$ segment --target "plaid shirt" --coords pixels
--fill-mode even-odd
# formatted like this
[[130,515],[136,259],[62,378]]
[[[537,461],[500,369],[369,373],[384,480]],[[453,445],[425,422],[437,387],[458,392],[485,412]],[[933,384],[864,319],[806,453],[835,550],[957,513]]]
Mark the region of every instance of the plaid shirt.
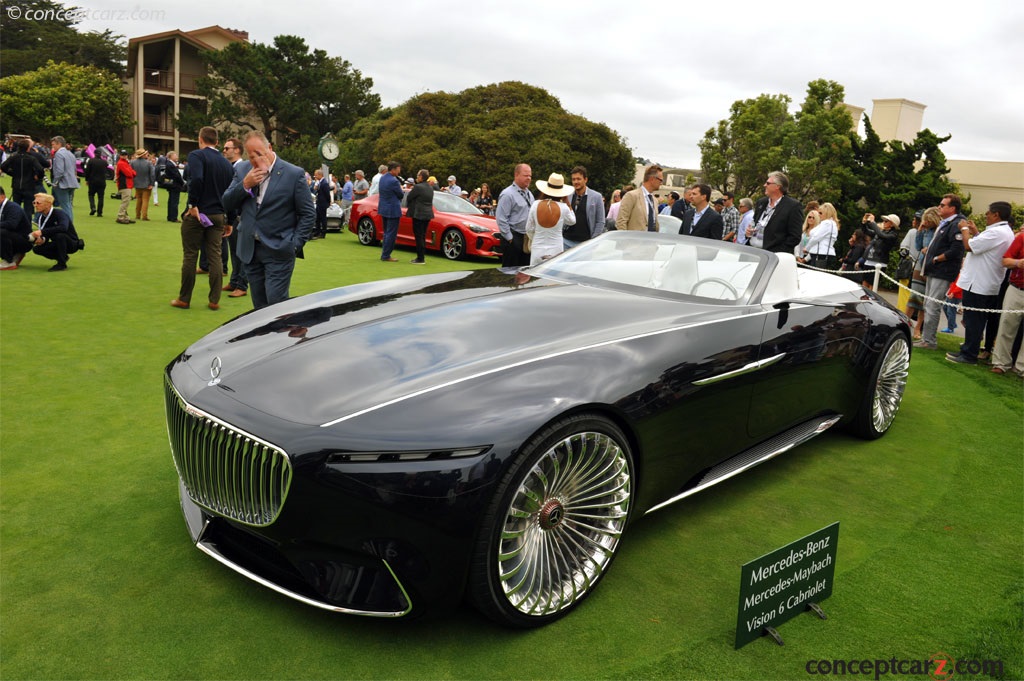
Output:
[[740,222],[741,217],[738,209],[734,206],[724,208],[721,214],[723,221],[723,234],[728,234],[737,230]]

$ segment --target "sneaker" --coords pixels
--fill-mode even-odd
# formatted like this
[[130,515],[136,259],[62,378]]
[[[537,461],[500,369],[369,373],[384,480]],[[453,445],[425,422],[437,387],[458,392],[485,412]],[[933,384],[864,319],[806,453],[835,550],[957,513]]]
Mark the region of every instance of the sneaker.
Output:
[[958,353],[947,353],[945,357],[946,360],[954,363],[965,364],[969,364],[973,365],[978,363],[976,362],[978,361],[969,359]]
[[62,263],[58,263],[47,270],[49,272],[64,271],[68,269],[67,265]]
[[929,349],[933,350],[937,349],[937,344],[927,342],[922,340],[914,343],[913,347],[921,349]]
[[946,328],[941,330],[941,333],[952,334],[955,330],[952,328]]
[[18,268],[18,264],[4,260],[0,260],[0,270],[13,270]]

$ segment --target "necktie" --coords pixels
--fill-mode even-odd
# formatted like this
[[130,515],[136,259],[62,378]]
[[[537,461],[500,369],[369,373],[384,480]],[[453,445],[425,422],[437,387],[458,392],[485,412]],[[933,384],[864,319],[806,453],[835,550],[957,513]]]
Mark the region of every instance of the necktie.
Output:
[[649,194],[647,195],[648,207],[648,231],[652,232],[657,231],[657,228],[654,208],[653,195]]

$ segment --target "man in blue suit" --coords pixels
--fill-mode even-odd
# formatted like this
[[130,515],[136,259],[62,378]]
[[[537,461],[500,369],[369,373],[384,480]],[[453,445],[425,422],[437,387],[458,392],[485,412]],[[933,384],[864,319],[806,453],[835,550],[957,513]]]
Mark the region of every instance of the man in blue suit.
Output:
[[691,206],[686,210],[678,234],[721,240],[723,235],[723,221],[721,216],[710,204],[711,187],[706,184],[696,184],[689,191]]
[[296,257],[302,257],[302,246],[311,237],[314,225],[315,211],[303,170],[277,157],[263,132],[253,131],[246,136],[244,146],[249,160],[237,164],[232,182],[223,196],[225,210],[239,213],[237,252],[245,268],[254,307],[258,309],[288,299],[290,284]]
[[44,193],[37,193],[32,204],[36,211],[35,221],[36,229],[29,235],[34,245],[33,253],[58,262],[47,271],[52,272],[67,270],[69,255],[85,248],[85,243],[78,236],[71,218],[65,211],[54,209],[54,196]]
[[401,183],[398,178],[401,173],[401,163],[391,162],[387,166],[387,172],[382,175],[379,184],[379,194],[378,213],[383,219],[384,232],[382,246],[381,260],[385,262],[398,262],[391,255],[395,244],[400,220],[402,216],[401,205],[404,195]]

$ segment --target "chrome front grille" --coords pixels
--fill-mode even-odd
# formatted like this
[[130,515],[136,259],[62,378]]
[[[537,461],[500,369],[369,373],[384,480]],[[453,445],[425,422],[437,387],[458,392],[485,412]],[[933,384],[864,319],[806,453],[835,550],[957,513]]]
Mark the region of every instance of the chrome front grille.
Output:
[[279,515],[290,487],[292,472],[289,458],[283,450],[241,431],[186,403],[166,378],[165,383],[165,402],[169,440],[176,469],[191,499],[197,504],[219,515],[253,526],[271,525]]

